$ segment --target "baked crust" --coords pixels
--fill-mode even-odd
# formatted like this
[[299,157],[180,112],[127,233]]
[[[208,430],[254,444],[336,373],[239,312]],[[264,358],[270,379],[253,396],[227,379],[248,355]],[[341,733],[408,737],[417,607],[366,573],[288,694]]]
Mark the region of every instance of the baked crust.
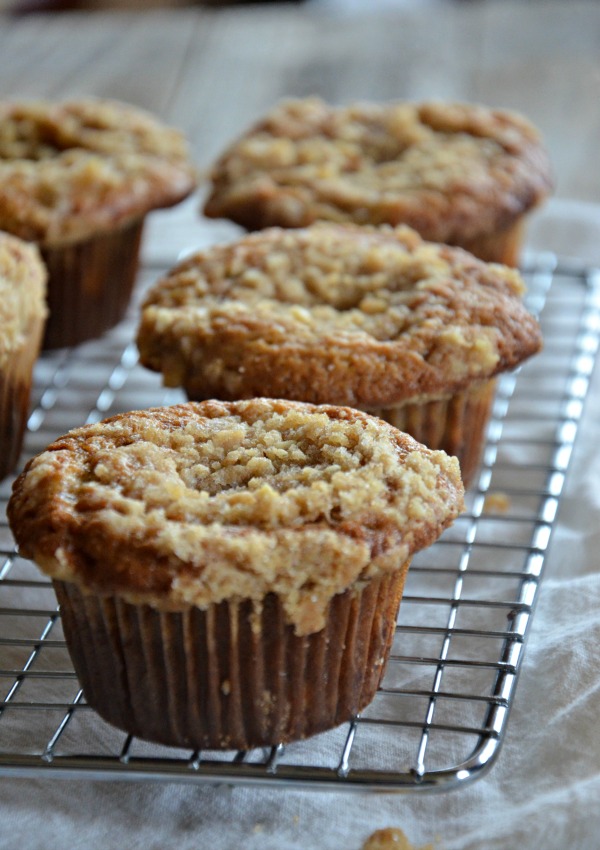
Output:
[[516,113],[467,104],[438,102],[377,104],[361,103],[341,108],[332,107],[316,97],[281,102],[223,154],[212,169],[212,188],[203,212],[210,217],[227,217],[251,230],[269,226],[302,227],[317,220],[350,221],[361,224],[408,224],[429,240],[461,245],[485,235],[504,230],[547,196],[552,184],[549,161],[537,130],[524,118]]
[[377,228],[321,223],[299,230],[269,229],[224,246],[216,246],[187,259],[151,289],[144,306],[137,340],[142,364],[162,373],[167,386],[184,386],[190,398],[246,398],[263,395],[370,409],[447,397],[473,383],[510,369],[541,348],[539,325],[522,304],[523,281],[517,272],[504,266],[483,263],[460,249],[426,243],[410,228]]
[[87,98],[62,102],[39,101],[5,102],[0,105],[0,227],[20,237],[46,246],[67,243],[122,226],[156,208],[171,206],[186,197],[196,186],[196,176],[183,135],[178,131],[164,125],[148,113],[129,105],[109,100]]
[[44,319],[47,311],[45,303],[46,283],[46,271],[36,247],[8,234],[0,232],[0,367],[5,363],[10,354],[28,343],[30,331]]
[[72,431],[30,462],[15,484],[7,515],[23,556],[31,558],[54,579],[75,583],[85,592],[114,596],[168,610],[207,606],[228,599],[260,599],[275,592],[299,634],[322,629],[325,609],[332,597],[361,581],[401,568],[414,552],[431,544],[461,511],[463,491],[457,459],[427,449],[383,421],[354,410],[264,399],[229,403],[212,401],[127,413]]

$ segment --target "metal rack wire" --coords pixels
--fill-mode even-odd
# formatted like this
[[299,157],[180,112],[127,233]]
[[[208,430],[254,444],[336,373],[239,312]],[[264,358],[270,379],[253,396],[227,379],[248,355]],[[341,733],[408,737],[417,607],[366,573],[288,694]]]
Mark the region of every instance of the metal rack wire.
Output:
[[[545,338],[544,353],[500,381],[480,473],[469,495],[467,511],[436,545],[416,558],[410,570],[387,674],[374,701],[355,721],[305,742],[250,752],[185,752],[132,739],[103,722],[85,703],[66,650],[52,587],[30,563],[18,557],[4,515],[11,481],[0,486],[0,774],[16,776],[148,779],[203,783],[257,783],[283,787],[408,791],[459,787],[491,767],[503,739],[553,527],[598,348],[600,336],[600,271],[558,261],[551,255],[535,255],[524,268],[530,309],[540,314]],[[128,320],[101,341],[43,357],[38,364],[24,460],[71,427],[125,410],[176,402],[180,394],[161,389],[158,378],[140,369],[131,339],[135,304]],[[145,268],[139,289],[158,270]]]

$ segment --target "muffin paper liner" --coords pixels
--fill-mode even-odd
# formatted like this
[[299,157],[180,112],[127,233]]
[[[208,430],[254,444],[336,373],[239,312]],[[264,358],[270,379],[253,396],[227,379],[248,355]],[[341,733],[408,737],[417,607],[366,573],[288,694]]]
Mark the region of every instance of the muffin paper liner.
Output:
[[74,243],[53,247],[41,247],[41,253],[48,270],[48,303],[50,312],[43,344],[44,350],[76,345],[97,337],[118,323],[123,317],[129,303],[137,271],[139,251],[144,221],[139,219],[125,227]]
[[483,448],[487,424],[489,420],[495,392],[496,379],[489,379],[449,398],[422,403],[407,404],[402,407],[371,409],[368,412],[385,420],[400,430],[404,431],[431,449],[443,449],[447,454],[457,456],[460,464],[463,481],[466,487],[471,483],[479,464]]
[[518,266],[525,233],[525,222],[526,216],[522,216],[511,226],[488,235],[484,235],[470,241],[460,243],[460,246],[482,260],[489,262],[500,263],[514,267]]
[[75,584],[54,580],[66,641],[87,702],[107,721],[133,735],[159,743],[194,749],[243,749],[301,739],[348,721],[372,700],[383,675],[392,642],[408,562],[395,572],[357,583],[329,602],[324,630],[300,637],[286,620],[281,602],[271,593],[259,602],[249,600],[220,602],[204,610],[192,607],[182,612],[161,612],[147,605],[134,605],[121,599],[83,594]]
[[28,415],[33,367],[39,353],[44,323],[44,318],[35,319],[26,335],[23,344],[9,354],[7,360],[0,369],[0,480],[14,470],[19,459]]

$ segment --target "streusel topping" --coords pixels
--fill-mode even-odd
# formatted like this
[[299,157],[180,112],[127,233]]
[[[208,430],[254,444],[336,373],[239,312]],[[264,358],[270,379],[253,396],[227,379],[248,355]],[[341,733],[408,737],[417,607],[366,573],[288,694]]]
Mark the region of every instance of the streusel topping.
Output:
[[179,131],[164,125],[146,112],[129,105],[107,100],[82,99],[64,102],[30,101],[0,104],[0,227],[26,239],[46,244],[55,244],[83,238],[92,233],[120,226],[158,207],[169,206],[181,200],[194,189],[196,178],[185,139]]
[[280,103],[223,154],[212,170],[212,190],[204,210],[209,217],[229,217],[251,230],[274,225],[298,227],[320,220],[351,221],[361,224],[409,224],[430,241],[463,242],[509,226],[517,217],[540,202],[551,187],[549,159],[536,130],[526,119],[512,112],[459,103],[362,103],[335,108],[314,97]]
[[36,247],[5,233],[0,233],[0,367],[8,355],[27,341],[27,335],[34,321],[46,316],[45,294],[46,290],[46,272]]
[[522,305],[523,280],[515,270],[480,262],[461,250],[425,242],[409,228],[376,228],[320,223],[303,230],[269,229],[191,256],[157,284],[146,298],[138,340],[143,365],[163,373],[166,384],[185,387],[191,398],[235,398],[266,395],[363,407],[389,406],[426,396],[446,397],[475,379],[487,378],[520,362],[540,347],[539,327]]
[[429,450],[382,421],[350,409],[259,399],[236,403],[208,402],[128,413],[69,433],[31,461],[16,483],[9,508],[10,521],[22,552],[55,578],[76,582],[85,589],[169,609],[190,605],[201,607],[227,599],[260,599],[272,591],[280,597],[290,621],[301,634],[321,629],[326,603],[355,582],[400,567],[418,550],[432,543],[462,510],[462,487],[456,459]]

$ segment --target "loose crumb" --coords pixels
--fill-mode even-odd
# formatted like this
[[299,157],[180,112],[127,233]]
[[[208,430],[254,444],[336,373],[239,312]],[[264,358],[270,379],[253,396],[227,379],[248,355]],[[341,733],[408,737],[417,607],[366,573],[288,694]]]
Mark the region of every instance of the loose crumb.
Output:
[[435,850],[432,844],[424,845],[418,848],[411,843],[401,829],[397,828],[386,828],[375,831],[367,840],[363,845],[362,850]]
[[484,513],[507,513],[511,505],[511,501],[507,494],[500,492],[494,492],[487,494],[484,503]]

